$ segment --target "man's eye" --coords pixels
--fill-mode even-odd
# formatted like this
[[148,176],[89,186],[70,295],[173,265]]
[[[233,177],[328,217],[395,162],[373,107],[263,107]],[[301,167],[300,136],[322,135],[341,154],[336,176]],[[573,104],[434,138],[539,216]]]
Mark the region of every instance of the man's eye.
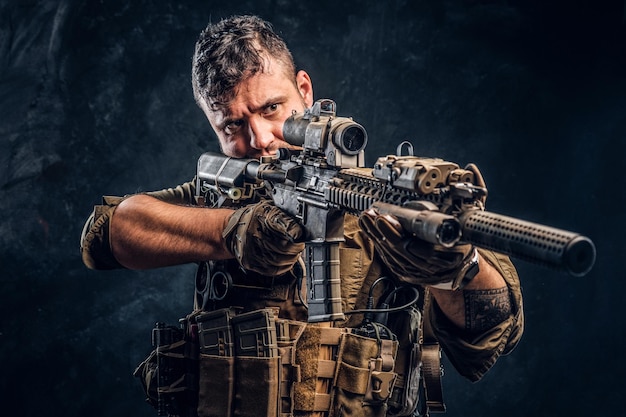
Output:
[[264,111],[264,115],[270,115],[278,111],[279,107],[279,104],[271,104],[265,108]]
[[229,135],[231,135],[235,133],[240,130],[243,124],[243,121],[239,120],[228,123],[224,128],[224,132]]

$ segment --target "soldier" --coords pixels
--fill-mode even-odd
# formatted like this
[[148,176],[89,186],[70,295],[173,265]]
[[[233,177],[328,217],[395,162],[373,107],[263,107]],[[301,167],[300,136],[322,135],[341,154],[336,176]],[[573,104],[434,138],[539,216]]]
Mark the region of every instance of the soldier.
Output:
[[[377,306],[385,296],[388,301],[412,306],[384,325],[374,326],[357,313],[325,330],[323,325],[306,324],[307,310],[301,299],[303,272],[299,259],[304,248],[302,229],[296,221],[264,199],[242,207],[198,208],[194,180],[171,189],[116,198],[107,196],[87,221],[80,244],[84,263],[92,269],[130,268],[141,269],[208,261],[210,273],[218,271],[228,278],[223,296],[196,301],[195,314],[238,306],[237,314],[274,308],[276,321],[303,324],[289,336],[289,357],[280,349],[277,366],[294,372],[278,372],[278,377],[261,381],[255,367],[240,368],[236,354],[220,384],[228,386],[223,402],[211,397],[218,374],[218,360],[210,355],[201,355],[198,415],[313,415],[358,416],[411,415],[416,407],[421,368],[426,385],[427,400],[420,411],[426,413],[426,406],[442,410],[437,377],[439,369],[428,349],[433,347],[437,357],[441,346],[458,372],[472,381],[478,381],[502,355],[511,351],[520,339],[523,329],[522,299],[518,275],[507,257],[464,244],[447,250],[403,235],[395,218],[369,210],[358,217],[346,214],[341,252],[341,292],[344,311],[364,309],[373,296]],[[290,51],[268,22],[254,16],[235,16],[207,26],[197,41],[192,68],[192,83],[196,101],[216,133],[223,154],[238,158],[256,158],[274,154],[279,148],[294,147],[283,140],[282,123],[294,112],[301,112],[313,104],[312,78],[303,70],[297,71]],[[418,291],[389,295],[407,282]],[[269,385],[247,399],[245,387]]]

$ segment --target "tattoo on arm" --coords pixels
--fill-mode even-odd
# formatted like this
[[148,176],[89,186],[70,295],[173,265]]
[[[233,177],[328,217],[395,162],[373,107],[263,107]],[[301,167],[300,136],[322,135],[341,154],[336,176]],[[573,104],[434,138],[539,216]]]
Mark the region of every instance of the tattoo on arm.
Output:
[[464,290],[465,312],[465,326],[467,331],[474,332],[480,332],[491,328],[507,319],[510,315],[512,310],[509,292],[507,287],[501,287],[503,288],[484,290]]

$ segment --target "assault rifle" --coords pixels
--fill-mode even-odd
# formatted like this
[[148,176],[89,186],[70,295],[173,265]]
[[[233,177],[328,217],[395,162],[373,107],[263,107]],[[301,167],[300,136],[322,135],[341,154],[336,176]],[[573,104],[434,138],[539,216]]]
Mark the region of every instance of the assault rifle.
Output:
[[[364,168],[364,152],[368,137],[364,128],[350,118],[337,117],[333,100],[319,100],[303,113],[292,115],[283,126],[284,140],[300,149],[280,149],[275,156],[252,159],[235,159],[214,153],[203,153],[198,162],[196,191],[199,204],[219,207],[227,201],[240,201],[250,198],[257,192],[265,192],[277,206],[299,220],[306,232],[305,259],[307,278],[308,322],[344,320],[341,304],[339,256],[339,245],[343,238],[343,217],[346,212],[358,214],[373,206],[381,212],[395,215],[406,232],[426,241],[449,248],[461,241],[544,266],[563,270],[575,276],[585,275],[595,263],[595,246],[590,239],[579,234],[486,211],[482,206],[488,190],[476,183],[475,172],[441,159],[412,156],[412,145],[406,143],[399,146],[397,154],[379,157],[373,168]],[[405,146],[409,155],[400,155]]]

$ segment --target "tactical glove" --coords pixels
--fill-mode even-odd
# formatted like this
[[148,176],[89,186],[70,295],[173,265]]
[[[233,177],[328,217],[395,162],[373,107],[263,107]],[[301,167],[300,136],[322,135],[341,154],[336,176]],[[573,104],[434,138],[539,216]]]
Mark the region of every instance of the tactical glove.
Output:
[[304,249],[304,231],[295,219],[267,201],[263,201],[236,210],[231,216],[223,233],[226,246],[244,269],[268,276],[280,275],[289,271]]
[[[478,255],[474,247],[469,244],[458,244],[450,248],[428,242],[406,234],[398,220],[392,215],[379,213],[374,207],[360,214],[359,222],[362,229],[373,241],[377,252],[390,271],[405,282],[418,285],[432,285],[451,284],[440,286],[444,288],[457,289],[463,287],[478,271]],[[484,180],[476,165],[470,164],[466,168],[474,173],[474,184],[486,188]],[[478,202],[484,207],[485,197]]]

